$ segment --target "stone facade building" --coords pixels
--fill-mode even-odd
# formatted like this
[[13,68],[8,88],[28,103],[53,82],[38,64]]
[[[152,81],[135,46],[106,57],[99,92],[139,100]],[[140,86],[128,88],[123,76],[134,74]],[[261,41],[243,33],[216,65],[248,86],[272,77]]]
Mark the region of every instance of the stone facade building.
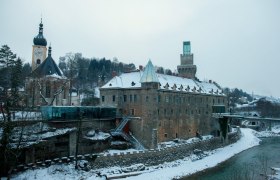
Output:
[[[71,105],[69,101],[69,92],[70,84],[69,80],[65,77],[51,56],[52,49],[50,46],[47,50],[47,41],[43,35],[43,25],[41,20],[39,27],[39,34],[34,37],[33,41],[34,45],[33,44],[32,59],[32,72],[30,76],[26,80],[25,85],[25,89],[27,97],[27,105],[30,107],[36,107],[44,105]],[[77,101],[78,106],[80,101]]]
[[190,52],[190,43],[188,42],[189,47],[184,45],[184,53],[181,57],[181,63],[178,67],[179,76],[173,76],[156,73],[153,65],[150,60],[143,71],[139,71],[121,74],[120,76],[116,76],[112,79],[100,89],[101,104],[113,106],[117,108],[117,113],[121,116],[127,116],[125,115],[140,117],[140,119],[132,120],[128,122],[129,131],[147,148],[157,148],[157,143],[179,138],[188,138],[196,136],[197,133],[204,134],[217,134],[219,131],[219,124],[212,117],[212,106],[227,106],[227,98],[218,84],[210,82],[202,82],[194,79],[195,77],[196,67],[193,63],[193,56]]

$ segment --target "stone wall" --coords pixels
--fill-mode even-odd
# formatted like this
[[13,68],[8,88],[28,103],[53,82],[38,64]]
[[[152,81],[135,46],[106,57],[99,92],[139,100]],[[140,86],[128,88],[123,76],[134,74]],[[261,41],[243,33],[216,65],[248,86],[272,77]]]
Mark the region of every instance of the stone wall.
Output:
[[160,164],[166,162],[170,162],[175,160],[182,159],[192,154],[195,149],[200,149],[198,150],[206,151],[216,149],[227,145],[236,142],[240,137],[239,131],[234,133],[229,133],[229,139],[228,143],[223,143],[222,139],[218,137],[189,144],[179,144],[178,146],[158,149],[157,150],[137,151],[130,153],[131,152],[109,155],[111,154],[98,155],[95,161],[91,162],[92,167],[97,168],[101,168],[115,166],[129,166],[136,163],[142,163],[149,166]]
[[142,88],[130,88],[126,89],[101,89],[101,105],[111,105],[116,107],[119,114],[124,115],[136,116],[141,117],[141,120],[130,121],[129,125],[129,129],[138,140],[147,148],[154,148],[153,145],[152,135],[153,129],[157,129],[157,142],[162,142],[171,140],[177,138],[187,139],[195,136],[198,130],[201,135],[212,134],[214,132],[219,130],[219,126],[216,120],[212,120],[212,105],[223,105],[227,106],[227,99],[225,95],[195,93],[191,89],[190,92],[184,91],[175,91],[162,89]]
[[[116,166],[129,166],[138,163],[142,163],[148,166],[157,165],[165,162],[169,162],[184,158],[194,153],[194,149],[198,149],[203,151],[207,151],[219,148],[235,142],[240,138],[240,131],[232,133],[229,133],[228,137],[229,139],[228,143],[223,143],[222,139],[218,137],[189,144],[181,144],[177,146],[165,148],[154,150],[140,151],[136,151],[132,153],[117,153],[112,155],[108,154],[92,154],[78,155],[77,158],[79,160],[88,160],[92,168],[102,168]],[[29,169],[33,169],[43,167],[47,167],[54,164],[61,164],[63,163],[67,164],[75,161],[75,156],[66,156],[60,158],[50,159],[42,161],[37,161],[37,162],[18,165],[13,171],[13,173]]]

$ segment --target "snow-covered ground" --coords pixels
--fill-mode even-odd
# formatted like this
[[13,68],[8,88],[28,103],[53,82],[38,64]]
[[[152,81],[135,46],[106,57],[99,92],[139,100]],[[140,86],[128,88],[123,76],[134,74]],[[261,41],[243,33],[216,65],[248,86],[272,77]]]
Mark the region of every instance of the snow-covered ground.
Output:
[[194,161],[193,162],[190,158],[186,158],[183,160],[176,166],[171,166],[164,168],[148,173],[144,173],[138,176],[134,177],[129,177],[125,179],[140,179],[138,180],[147,179],[161,179],[159,180],[168,179],[172,179],[181,177],[189,175],[205,169],[213,167],[222,162],[228,159],[238,153],[242,151],[257,145],[259,145],[260,139],[259,139],[253,134],[254,130],[249,129],[245,129],[241,128],[242,135],[241,139],[237,142],[231,145],[221,148],[217,149],[213,151],[209,152],[208,151],[209,155],[200,160]]
[[[23,120],[41,120],[42,118],[41,112],[34,112],[22,111],[19,111],[15,112],[11,112],[11,115],[12,121]],[[3,114],[1,112],[0,114],[0,121],[3,120],[4,120]],[[7,116],[7,114],[4,115]]]
[[[249,129],[241,128],[242,138],[235,143],[225,147],[217,149],[212,151],[204,152],[205,157],[201,159],[193,155],[180,160],[175,161],[162,164],[155,166],[146,167],[142,164],[138,164],[128,167],[112,167],[100,169],[91,169],[87,171],[81,170],[75,170],[74,164],[66,165],[53,165],[47,168],[43,168],[34,170],[28,170],[20,174],[16,175],[13,179],[37,179],[44,180],[51,179],[55,180],[68,179],[84,179],[88,180],[95,179],[103,179],[97,174],[102,174],[108,177],[119,177],[123,175],[125,179],[137,179],[141,180],[145,179],[160,179],[160,180],[177,178],[189,175],[208,168],[213,167],[222,162],[228,159],[238,153],[252,147],[259,145],[260,139],[256,137],[256,131]],[[135,176],[131,176],[125,178],[126,175],[137,175]]]
[[275,127],[274,125],[271,129],[271,131],[266,130],[266,131],[257,132],[257,131],[254,132],[256,137],[267,137],[276,136],[280,136],[280,125],[276,125]]

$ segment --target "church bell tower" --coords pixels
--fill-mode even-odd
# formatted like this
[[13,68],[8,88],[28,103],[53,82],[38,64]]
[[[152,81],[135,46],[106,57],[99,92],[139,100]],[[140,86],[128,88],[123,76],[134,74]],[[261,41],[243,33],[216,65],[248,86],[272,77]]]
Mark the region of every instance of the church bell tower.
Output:
[[35,38],[34,36],[33,43],[34,43],[32,51],[32,71],[33,71],[46,59],[47,51],[47,42],[43,35],[43,25],[42,20],[41,18],[41,23],[39,25],[39,33]]

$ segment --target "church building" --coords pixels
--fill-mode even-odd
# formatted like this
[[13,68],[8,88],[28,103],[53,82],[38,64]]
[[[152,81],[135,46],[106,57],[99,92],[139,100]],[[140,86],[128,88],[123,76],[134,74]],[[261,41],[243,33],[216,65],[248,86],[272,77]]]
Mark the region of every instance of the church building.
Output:
[[183,54],[181,54],[181,63],[178,67],[178,76],[169,75],[156,73],[155,68],[150,60],[143,71],[140,70],[136,72],[124,73],[119,76],[114,77],[100,89],[101,105],[109,105],[117,108],[117,112],[120,117],[131,116],[140,117],[140,119],[129,120],[127,125],[130,132],[136,138],[147,148],[156,148],[158,143],[179,138],[185,139],[196,136],[197,132],[204,136],[210,134],[215,135],[219,135],[219,125],[217,121],[212,118],[212,110],[214,106],[227,106],[227,98],[218,84],[212,81],[206,82],[199,81],[195,76],[197,68],[193,63],[193,55],[191,52],[190,42],[183,42]]
[[34,43],[32,51],[32,72],[30,76],[26,81],[25,88],[27,95],[27,103],[29,107],[36,107],[44,105],[71,105],[69,101],[69,90],[70,84],[69,80],[65,77],[60,69],[55,62],[52,57],[52,49],[50,45],[47,50],[47,41],[43,35],[43,25],[42,20],[39,26],[39,34],[33,38],[33,43]]

